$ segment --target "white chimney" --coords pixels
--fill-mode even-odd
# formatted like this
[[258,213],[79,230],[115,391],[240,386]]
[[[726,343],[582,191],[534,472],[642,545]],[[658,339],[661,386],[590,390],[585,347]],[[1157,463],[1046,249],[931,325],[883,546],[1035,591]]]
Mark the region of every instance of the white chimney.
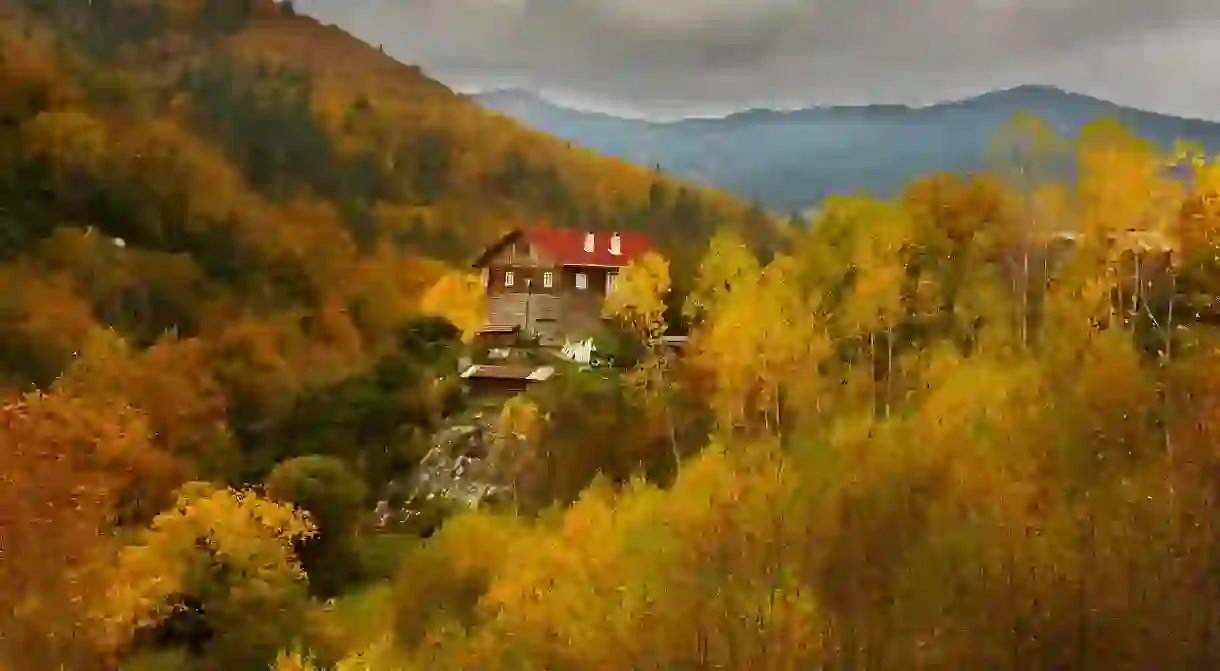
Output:
[[584,248],[584,252],[593,252],[595,248],[595,236],[593,232],[588,232],[585,237]]
[[615,232],[610,239],[609,244],[609,253],[616,256],[621,255],[621,239],[617,232]]

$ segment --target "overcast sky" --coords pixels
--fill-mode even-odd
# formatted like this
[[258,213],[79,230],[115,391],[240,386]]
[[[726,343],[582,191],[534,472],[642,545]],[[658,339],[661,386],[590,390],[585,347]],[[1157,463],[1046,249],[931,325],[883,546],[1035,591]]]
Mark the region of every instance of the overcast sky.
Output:
[[716,114],[754,106],[787,107],[878,102],[924,104],[1024,83],[1052,84],[1139,108],[1220,120],[1220,0],[296,0],[297,9],[342,27],[405,62],[417,63],[433,76],[461,91],[512,86],[538,91],[557,102],[620,113],[660,116]]

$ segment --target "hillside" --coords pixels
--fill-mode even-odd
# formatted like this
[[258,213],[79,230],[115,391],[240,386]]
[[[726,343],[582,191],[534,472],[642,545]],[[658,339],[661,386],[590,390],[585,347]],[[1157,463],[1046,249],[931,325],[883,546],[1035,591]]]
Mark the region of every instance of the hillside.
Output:
[[[378,459],[360,458],[360,469],[378,486],[397,468],[410,469],[431,423],[446,412],[450,387],[433,385],[428,356],[418,358],[419,338],[447,333],[419,320],[424,291],[452,265],[464,267],[482,246],[511,226],[553,225],[650,232],[672,259],[679,292],[716,226],[736,226],[760,244],[773,240],[778,230],[767,216],[730,196],[674,183],[643,169],[580,150],[483,110],[440,84],[336,29],[290,13],[272,2],[68,2],[34,0],[0,8],[0,395],[49,386],[93,356],[107,357],[108,374],[154,376],[131,386],[137,408],[170,393],[201,414],[188,420],[219,429],[213,476],[238,481],[261,478],[278,459],[319,450],[359,454],[369,440],[381,441]],[[168,360],[183,365],[180,389],[166,391],[153,373]]]
[[[81,323],[113,324],[142,344],[173,327],[184,337],[211,330],[247,310],[326,312],[366,345],[381,342],[410,313],[421,288],[437,275],[436,261],[464,263],[485,243],[512,225],[551,225],[649,231],[676,260],[693,259],[716,225],[737,223],[764,243],[775,232],[768,218],[731,197],[666,181],[647,170],[580,150],[485,111],[447,88],[337,29],[291,13],[275,3],[126,2],[69,3],[33,0],[9,11],[3,25],[4,174],[0,180],[1,258],[12,262],[5,272],[24,275],[48,258],[57,258],[56,272],[79,273],[88,262],[117,277],[82,282],[65,297]],[[62,356],[26,356],[32,336],[4,333],[17,368],[39,368],[7,373],[15,380],[48,380]],[[104,237],[120,238],[133,267],[115,267]],[[71,329],[60,329],[61,353],[75,350]]]
[[206,3],[166,1],[157,13],[144,3],[115,0],[105,3],[48,3],[61,32],[75,35],[74,44],[95,60],[105,60],[129,90],[141,91],[144,106],[173,117],[182,126],[224,152],[260,194],[277,198],[307,190],[335,204],[360,244],[373,232],[417,244],[435,256],[457,258],[509,225],[523,223],[645,229],[668,242],[710,232],[710,221],[743,217],[748,209],[733,199],[703,190],[686,189],[624,162],[608,160],[486,113],[411,66],[400,64],[335,27],[322,25],[308,17],[291,15],[271,1],[248,2],[244,15],[230,16]]
[[1077,135],[1085,124],[1108,117],[1120,121],[1142,137],[1167,147],[1178,139],[1197,140],[1213,151],[1220,148],[1220,124],[1149,113],[1049,87],[1027,86],[922,108],[893,105],[813,108],[795,111],[751,110],[715,119],[691,119],[672,122],[647,122],[567,109],[522,91],[508,90],[476,95],[474,99],[491,109],[579,145],[644,166],[658,167],[678,177],[722,188],[780,211],[803,210],[830,195],[863,192],[886,197],[896,194],[903,185],[922,175],[940,171],[973,172],[988,169],[988,148],[996,132],[1019,111],[1031,112],[1047,120],[1069,139]]

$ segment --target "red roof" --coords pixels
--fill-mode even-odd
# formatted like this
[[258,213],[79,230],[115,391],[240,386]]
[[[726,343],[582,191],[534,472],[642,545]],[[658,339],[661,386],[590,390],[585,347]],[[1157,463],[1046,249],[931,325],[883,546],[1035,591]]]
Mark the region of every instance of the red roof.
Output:
[[[598,232],[567,228],[553,229],[533,229],[524,233],[527,239],[543,252],[552,257],[556,263],[563,265],[617,266],[624,266],[653,248],[651,240],[646,234],[631,232]],[[618,237],[618,254],[612,253],[612,241]]]
[[[522,236],[558,264],[573,266],[600,266],[623,267],[653,248],[652,241],[646,234],[629,232],[588,231],[570,228],[548,229],[538,228],[529,230],[516,229],[504,235],[479,255],[472,265],[476,267],[483,267],[491,257],[506,245]],[[611,244],[616,235],[618,239],[618,254],[611,253]],[[591,251],[585,251],[591,234]]]

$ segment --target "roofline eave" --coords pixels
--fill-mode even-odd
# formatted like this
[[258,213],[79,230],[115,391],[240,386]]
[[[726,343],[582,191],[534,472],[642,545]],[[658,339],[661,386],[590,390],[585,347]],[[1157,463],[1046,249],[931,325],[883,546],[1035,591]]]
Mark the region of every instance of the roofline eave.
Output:
[[494,242],[486,248],[475,258],[471,265],[472,268],[480,268],[484,266],[488,259],[504,247],[509,241],[523,233],[525,229],[519,228],[513,228],[502,235]]

